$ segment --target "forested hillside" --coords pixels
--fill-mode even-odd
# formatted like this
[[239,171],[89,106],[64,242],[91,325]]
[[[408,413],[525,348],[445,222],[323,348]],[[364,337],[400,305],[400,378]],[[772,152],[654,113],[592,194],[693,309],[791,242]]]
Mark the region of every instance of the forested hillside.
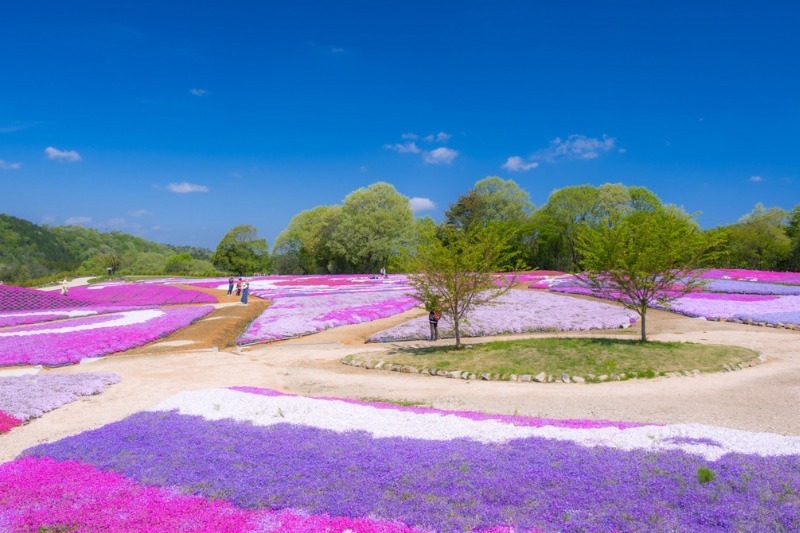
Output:
[[105,233],[79,226],[64,226],[56,227],[42,226],[8,215],[0,214],[0,280],[15,283],[24,283],[29,280],[67,272],[77,275],[97,275],[105,273],[109,267],[119,274],[212,274],[216,271],[210,262],[212,252],[206,249],[155,243],[132,235],[116,231]]

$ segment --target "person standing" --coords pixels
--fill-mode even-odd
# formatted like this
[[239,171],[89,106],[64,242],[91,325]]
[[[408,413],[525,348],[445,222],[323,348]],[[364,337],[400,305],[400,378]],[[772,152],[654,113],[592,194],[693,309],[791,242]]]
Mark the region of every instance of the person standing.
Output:
[[61,294],[62,296],[66,296],[68,291],[68,279],[64,278],[61,283]]
[[387,277],[387,273],[385,267],[383,267],[380,269],[380,273],[383,278],[385,278]]
[[229,283],[227,295],[230,296],[232,295],[234,287],[234,277],[232,276],[230,276],[228,281]]
[[431,341],[435,341],[438,340],[438,323],[440,316],[440,312],[436,309],[432,309],[429,314],[429,320],[431,337]]
[[238,297],[241,295],[243,282],[242,278],[239,278],[236,284],[236,296]]
[[249,282],[244,282],[244,284],[242,290],[241,303],[246,305],[248,303],[249,289]]

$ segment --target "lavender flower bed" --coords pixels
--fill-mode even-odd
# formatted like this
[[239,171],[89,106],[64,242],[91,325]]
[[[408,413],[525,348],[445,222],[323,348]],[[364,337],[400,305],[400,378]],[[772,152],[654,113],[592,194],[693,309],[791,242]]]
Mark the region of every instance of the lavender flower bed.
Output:
[[783,285],[771,283],[767,283],[727,280],[711,280],[705,289],[707,292],[722,293],[745,294],[764,295],[800,295],[800,286]]
[[[183,393],[148,411],[95,430],[27,450],[22,458],[0,467],[0,494],[8,486],[8,497],[0,498],[0,515],[14,520],[17,504],[31,510],[33,530],[62,517],[63,479],[108,479],[110,488],[125,479],[134,486],[95,492],[133,494],[131,498],[113,498],[97,511],[103,521],[107,515],[140,521],[140,516],[163,511],[161,501],[146,512],[148,500],[135,496],[141,491],[169,491],[183,498],[198,498],[188,511],[182,498],[173,504],[188,523],[193,512],[200,524],[208,516],[211,497],[228,515],[244,522],[258,513],[307,511],[309,520],[327,516],[376,521],[353,524],[353,531],[383,531],[406,526],[439,531],[497,530],[586,531],[714,531],[797,530],[800,526],[800,506],[796,503],[800,486],[800,438],[691,425],[590,428],[516,426],[496,420],[475,421],[440,413],[419,413],[275,394],[264,395],[218,389]],[[697,477],[701,468],[713,471],[714,479],[705,483]],[[83,517],[82,505],[72,505],[74,514]],[[73,524],[79,518],[66,517],[63,524]],[[255,529],[249,521],[240,530]]]
[[310,334],[335,327],[380,319],[407,311],[416,305],[416,301],[411,297],[395,293],[371,292],[352,292],[341,294],[330,294],[322,296],[301,296],[280,298],[269,307],[254,321],[236,342],[241,344],[272,341]]
[[168,285],[147,284],[139,283],[111,283],[77,287],[70,290],[70,296],[95,305],[120,306],[155,306],[184,304],[217,303],[218,299],[209,294],[199,291],[180,288]]
[[33,364],[58,365],[77,362],[84,358],[101,356],[125,350],[151,342],[191,323],[213,311],[213,306],[171,308],[140,310],[80,318],[49,324],[8,328],[0,331],[0,365]]
[[[494,303],[478,307],[468,316],[469,322],[462,325],[461,332],[464,337],[472,337],[545,331],[561,331],[618,328],[630,326],[636,320],[633,312],[615,306],[584,300],[579,300],[547,293],[512,290]],[[419,340],[429,338],[428,316],[423,316],[373,334],[369,340],[373,342],[386,342],[406,340]],[[444,338],[453,337],[454,333],[451,319],[445,314],[439,324],[439,336]]]
[[117,383],[122,379],[115,373],[80,373],[78,374],[49,374],[29,376],[7,377],[0,377],[0,410],[22,421],[27,421],[76,400],[81,396],[93,395],[102,393],[109,385]]
[[25,311],[40,311],[44,310],[78,308],[88,306],[89,302],[73,299],[71,295],[66,297],[61,295],[57,292],[48,292],[7,285],[0,285],[0,312]]

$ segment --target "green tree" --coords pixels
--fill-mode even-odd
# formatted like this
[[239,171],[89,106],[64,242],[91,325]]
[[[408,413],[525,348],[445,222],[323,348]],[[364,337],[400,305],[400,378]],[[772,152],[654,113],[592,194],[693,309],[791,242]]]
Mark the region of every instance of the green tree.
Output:
[[329,268],[336,263],[334,256],[328,245],[340,219],[341,206],[319,206],[309,210],[304,211],[294,216],[287,227],[278,237],[275,243],[274,252],[280,259],[280,273],[301,273],[306,274],[331,272]]
[[185,253],[177,254],[167,259],[165,264],[164,271],[167,274],[181,274],[186,275],[190,273],[194,259],[188,252],[183,252]]
[[617,215],[613,224],[586,226],[577,237],[576,247],[582,256],[584,272],[580,277],[597,295],[616,300],[639,314],[641,327],[641,340],[646,341],[646,312],[654,303],[668,305],[677,298],[697,289],[703,285],[698,269],[713,259],[713,245],[691,217],[676,208],[670,206],[644,211],[633,211],[625,215]]
[[766,208],[759,202],[751,212],[740,218],[737,224],[722,228],[721,232],[727,239],[723,246],[727,253],[726,267],[742,268],[766,270],[776,270],[784,268],[788,262],[792,251],[792,240],[787,234],[787,222],[789,218],[788,213],[779,207]]
[[796,205],[789,215],[789,221],[786,230],[786,234],[789,238],[791,243],[791,251],[786,266],[789,271],[800,271],[800,205]]
[[460,326],[476,306],[488,303],[507,292],[514,280],[505,280],[499,284],[493,273],[497,271],[499,265],[509,261],[508,255],[513,253],[509,247],[509,235],[499,230],[496,225],[465,229],[444,225],[438,232],[426,232],[411,264],[415,273],[409,275],[409,283],[415,290],[414,297],[426,306],[432,301],[437,301],[443,313],[453,319],[456,347],[461,347]]
[[458,200],[445,212],[446,224],[469,228],[477,224],[483,224],[495,222],[504,222],[519,223],[529,216],[533,209],[528,193],[522,189],[512,180],[504,180],[495,176],[491,176],[478,181],[468,193],[460,196]]
[[268,245],[266,240],[258,237],[258,230],[252,225],[240,225],[231,229],[223,238],[218,245],[212,260],[213,265],[218,269],[225,272],[240,274],[269,271]]
[[402,253],[412,235],[414,220],[408,198],[400,194],[389,183],[377,183],[365,188],[358,189],[347,196],[342,204],[340,217],[328,246],[333,254],[344,258],[351,270],[363,272],[375,272],[388,264],[392,258]]

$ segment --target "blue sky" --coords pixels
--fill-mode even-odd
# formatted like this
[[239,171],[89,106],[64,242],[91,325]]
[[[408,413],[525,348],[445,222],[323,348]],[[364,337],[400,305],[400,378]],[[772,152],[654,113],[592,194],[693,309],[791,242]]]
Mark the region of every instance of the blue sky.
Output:
[[571,185],[618,182],[649,187],[665,201],[682,205],[706,228],[734,222],[757,202],[789,208],[800,202],[800,45],[796,35],[800,9],[790,2],[371,2],[44,2],[32,0],[3,6],[0,30],[0,211],[40,223],[78,223],[102,229],[121,229],[161,242],[213,247],[232,225],[253,223],[271,243],[295,213],[318,205],[340,203],[349,192],[377,181],[387,181],[435,218],[477,181],[492,174],[516,180],[540,206],[553,189]]

